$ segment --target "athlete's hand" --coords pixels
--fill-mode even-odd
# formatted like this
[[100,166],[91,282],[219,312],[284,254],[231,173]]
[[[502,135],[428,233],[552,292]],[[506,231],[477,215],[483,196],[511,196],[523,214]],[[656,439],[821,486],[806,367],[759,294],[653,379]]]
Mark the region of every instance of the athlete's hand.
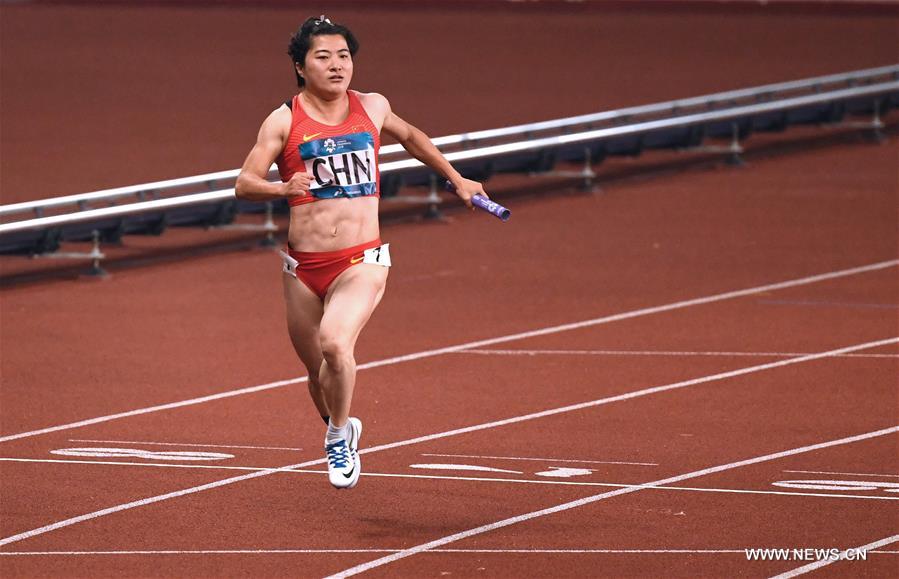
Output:
[[462,200],[468,208],[473,210],[474,208],[471,200],[473,196],[477,194],[489,199],[489,197],[485,191],[481,183],[471,180],[463,178],[460,178],[452,182],[455,192]]
[[293,175],[289,181],[283,184],[283,195],[288,198],[295,197],[305,197],[310,195],[310,189],[311,177],[305,173],[298,172]]

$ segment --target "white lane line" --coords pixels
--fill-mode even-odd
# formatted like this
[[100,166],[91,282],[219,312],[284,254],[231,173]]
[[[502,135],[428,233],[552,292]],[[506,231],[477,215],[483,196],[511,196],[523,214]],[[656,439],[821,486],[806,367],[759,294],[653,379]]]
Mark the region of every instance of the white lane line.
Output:
[[810,490],[835,491],[880,491],[890,493],[899,493],[899,482],[889,482],[864,480],[860,481],[852,480],[814,480],[802,479],[800,480],[794,480],[778,481],[771,483],[774,486],[784,488]]
[[[96,460],[50,459],[38,459],[11,457],[0,457],[0,462],[40,463],[49,464],[64,464],[143,467],[162,468],[197,469],[231,471],[244,471],[269,473],[284,472],[305,473],[324,474],[328,470],[310,470],[293,467],[262,467],[190,464],[139,462]],[[325,462],[321,459],[320,464]]]
[[893,474],[862,473],[835,472],[831,471],[821,471],[799,470],[783,470],[782,472],[790,473],[813,474],[826,474],[833,475],[856,476],[886,477],[891,478],[899,478],[899,475]]
[[[678,357],[774,357],[784,358],[802,356],[809,353],[761,352],[694,351],[649,351],[627,350],[562,350],[528,349],[467,349],[455,353],[460,354],[493,355],[516,356],[562,355],[603,356],[645,356]],[[879,358],[892,359],[899,358],[899,354],[843,354],[834,358]]]
[[[366,454],[493,428],[588,408],[620,401],[743,375],[789,365],[826,358],[842,353],[866,349],[899,342],[899,338],[891,338],[827,351],[812,355],[754,366],[704,377],[641,390],[582,403],[452,430],[372,447],[360,450],[358,454]],[[281,469],[274,468],[209,483],[110,507],[61,521],[28,531],[0,539],[0,546],[2,546],[82,522],[122,511],[216,488],[276,473]],[[282,469],[297,469],[324,463],[326,459],[317,459],[283,467]]]
[[[365,563],[350,568],[330,576],[328,579],[335,579],[353,576],[372,569],[383,566],[404,558],[474,536],[522,522],[591,504],[603,500],[639,491],[648,488],[670,484],[751,465],[808,452],[870,439],[899,432],[899,426],[888,428],[853,436],[805,446],[699,470],[631,487],[614,490],[509,518],[441,538]],[[878,544],[870,548],[883,545]]]
[[436,457],[465,458],[492,459],[519,461],[528,461],[551,462],[565,463],[588,464],[609,464],[628,465],[651,466],[658,466],[658,463],[633,462],[615,461],[581,460],[568,459],[548,458],[515,457],[453,454],[423,453],[419,456]]
[[[118,551],[40,551],[0,552],[0,556],[70,556],[113,555],[198,555],[233,554],[333,554],[396,553],[401,549],[252,549],[243,550],[235,549],[233,550],[140,550]],[[520,549],[433,549],[428,553],[481,554],[744,554],[746,549],[722,549],[718,550],[704,549],[690,550],[682,549]]]
[[837,559],[823,559],[775,576],[771,579],[789,579],[832,564],[842,560],[847,560],[847,554],[851,551],[854,553],[864,550],[873,550],[899,541],[899,535],[893,535],[893,536],[869,543],[865,545],[849,550],[842,551]]
[[36,551],[0,552],[0,556],[14,557],[19,556],[101,556],[124,555],[210,555],[223,554],[227,555],[240,554],[341,554],[368,553],[390,553],[397,552],[397,549],[268,549],[235,549],[231,550],[138,550],[116,551]]
[[[794,496],[824,498],[836,498],[897,501],[899,496],[859,495],[840,493],[824,493],[702,487],[661,486],[653,487],[642,484],[630,484],[601,482],[524,479],[465,476],[413,474],[409,473],[385,473],[363,472],[360,476],[375,478],[395,478],[408,479],[519,484],[578,486],[585,487],[624,488],[636,487],[659,490],[763,495]],[[13,458],[0,458],[0,461],[12,462],[51,463],[89,465],[171,468],[207,469],[246,471],[259,472],[257,471],[321,475],[326,474],[328,470],[321,470],[290,468],[277,468],[234,466],[223,466],[153,463],[143,463],[112,461],[91,461]]]
[[408,468],[427,470],[453,470],[479,472],[490,472],[510,474],[524,474],[523,472],[476,465],[452,464],[440,464],[430,463],[428,464],[411,464]]
[[204,396],[196,398],[112,414],[36,430],[0,437],[0,443],[25,438],[102,423],[114,420],[184,407],[241,395],[264,391],[282,387],[306,381],[308,377],[301,377],[292,379],[276,381],[265,384]]
[[[400,552],[402,549],[388,549],[243,549],[221,550],[133,550],[111,551],[34,551],[0,552],[0,556],[104,556],[127,555],[211,555],[224,554],[228,555],[239,554],[345,554],[390,553]],[[441,554],[556,554],[567,555],[590,554],[684,554],[688,555],[701,554],[736,554],[745,555],[746,549],[434,549],[425,553]],[[891,551],[872,551],[869,553],[886,554],[895,554],[899,552]]]
[[50,454],[61,456],[74,456],[96,458],[137,458],[151,460],[180,461],[214,461],[227,460],[235,458],[233,454],[195,451],[151,451],[143,449],[109,448],[72,448],[51,450]]
[[[702,297],[576,322],[482,340],[400,356],[358,365],[356,370],[362,370],[412,361],[460,351],[480,348],[485,346],[580,329],[613,322],[727,300],[759,293],[789,288],[881,270],[899,265],[899,260],[891,260],[847,269]],[[178,408],[232,397],[274,389],[306,381],[306,376],[218,393],[206,396],[118,413],[1,437],[0,442],[3,442],[96,424],[118,419]]]
[[113,443],[114,444],[133,444],[195,448],[223,448],[246,449],[275,450],[300,451],[303,448],[281,447],[257,446],[229,445],[201,444],[189,443],[177,443],[159,442],[137,441],[109,440],[79,439],[68,439],[69,442]]

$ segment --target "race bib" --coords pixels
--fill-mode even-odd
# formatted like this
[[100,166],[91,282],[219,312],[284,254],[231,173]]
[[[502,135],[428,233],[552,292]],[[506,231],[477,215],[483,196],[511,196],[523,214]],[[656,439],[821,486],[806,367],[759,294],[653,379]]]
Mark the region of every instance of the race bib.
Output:
[[310,193],[318,199],[349,198],[374,195],[377,190],[377,171],[373,137],[368,131],[341,136],[324,138],[302,143],[299,148],[301,157],[304,161],[306,173],[311,176]]
[[387,267],[391,267],[391,262],[389,250],[389,244],[383,244],[383,245],[365,250],[363,256],[362,263],[379,265]]
[[296,275],[296,268],[299,264],[299,262],[287,253],[279,250],[280,255],[282,256],[283,264],[283,272],[293,275]]

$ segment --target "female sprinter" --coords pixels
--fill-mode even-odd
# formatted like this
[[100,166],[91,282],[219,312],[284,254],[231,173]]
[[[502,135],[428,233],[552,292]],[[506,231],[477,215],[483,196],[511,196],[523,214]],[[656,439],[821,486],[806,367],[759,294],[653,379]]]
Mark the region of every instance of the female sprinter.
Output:
[[[480,183],[462,178],[424,133],[394,114],[387,99],[380,94],[349,91],[358,44],[350,30],[323,17],[307,19],[291,39],[288,53],[292,58],[300,91],[267,117],[235,183],[237,197],[262,202],[286,197],[290,206],[290,222],[283,277],[288,329],[294,348],[307,369],[309,393],[319,413],[328,424],[325,445],[330,483],[337,488],[352,488],[358,481],[361,467],[357,449],[363,426],[359,419],[349,415],[356,375],[354,348],[361,331],[384,294],[390,259],[388,244],[381,244],[378,217],[379,187],[378,155],[381,131],[400,142],[409,153],[452,182],[458,195],[470,207],[473,194],[486,195]],[[277,162],[282,183],[269,183],[265,178],[272,163]]]

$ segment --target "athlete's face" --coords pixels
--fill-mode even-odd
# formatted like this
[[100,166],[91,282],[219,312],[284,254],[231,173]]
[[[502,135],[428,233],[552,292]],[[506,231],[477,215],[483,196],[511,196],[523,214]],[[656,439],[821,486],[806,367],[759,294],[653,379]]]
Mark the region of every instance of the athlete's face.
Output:
[[311,88],[317,92],[340,94],[346,91],[349,86],[353,72],[353,64],[351,55],[345,39],[340,35],[321,35],[313,37],[311,46],[306,55],[303,67],[298,67],[300,74],[304,77],[307,87]]

